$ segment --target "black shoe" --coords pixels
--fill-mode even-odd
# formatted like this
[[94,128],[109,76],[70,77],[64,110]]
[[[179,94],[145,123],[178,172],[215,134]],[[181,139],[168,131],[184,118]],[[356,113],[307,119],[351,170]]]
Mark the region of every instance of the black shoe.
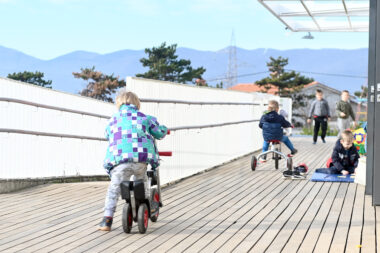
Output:
[[306,177],[307,176],[301,175],[301,174],[298,170],[294,170],[292,175],[292,179],[305,179]]
[[291,155],[295,155],[298,151],[297,149],[293,149],[291,152]]
[[105,231],[110,231],[111,229],[112,224],[113,220],[113,218],[111,217],[103,217],[103,218],[99,226],[98,230]]
[[325,143],[327,142],[323,139],[322,142]]
[[291,170],[287,170],[283,172],[283,178],[287,179],[291,179],[293,174],[293,171]]

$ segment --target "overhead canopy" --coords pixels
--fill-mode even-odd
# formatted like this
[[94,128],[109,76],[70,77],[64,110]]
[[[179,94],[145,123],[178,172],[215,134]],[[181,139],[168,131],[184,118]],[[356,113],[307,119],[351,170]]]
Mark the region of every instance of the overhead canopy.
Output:
[[369,28],[369,0],[257,0],[274,15],[289,29],[294,32],[368,32]]

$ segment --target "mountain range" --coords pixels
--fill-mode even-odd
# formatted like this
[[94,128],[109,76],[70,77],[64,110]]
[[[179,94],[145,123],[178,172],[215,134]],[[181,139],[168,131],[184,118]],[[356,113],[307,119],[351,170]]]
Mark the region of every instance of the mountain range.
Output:
[[[275,57],[281,56],[289,59],[289,63],[286,68],[298,71],[302,74],[313,78],[319,82],[339,90],[347,89],[351,92],[359,90],[361,85],[367,84],[368,48],[346,50],[338,49],[301,49],[281,50],[260,48],[251,50],[236,48],[236,63],[238,74],[238,83],[252,83],[264,77],[268,76],[268,72],[260,73],[268,70],[266,65],[270,56]],[[73,78],[72,72],[80,72],[81,68],[96,66],[96,70],[109,74],[113,73],[121,78],[128,76],[133,76],[138,73],[144,73],[146,70],[138,60],[146,56],[143,50],[122,50],[107,54],[101,54],[83,51],[77,51],[60,56],[50,60],[42,60],[13,49],[0,46],[0,76],[5,77],[10,73],[26,71],[40,71],[45,73],[45,79],[52,80],[53,89],[73,93],[77,93],[85,87],[85,81]],[[186,48],[177,48],[178,58],[189,59],[194,68],[202,66],[207,69],[203,77],[210,85],[214,85],[226,78],[229,61],[229,47],[216,51],[203,51]]]

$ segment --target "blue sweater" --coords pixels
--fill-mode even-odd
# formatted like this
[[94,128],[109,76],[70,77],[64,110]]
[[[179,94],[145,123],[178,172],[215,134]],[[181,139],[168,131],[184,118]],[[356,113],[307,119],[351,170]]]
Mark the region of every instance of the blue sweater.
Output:
[[276,111],[272,111],[263,115],[260,120],[259,127],[263,129],[263,136],[264,140],[268,142],[271,140],[277,140],[281,141],[281,140],[283,136],[283,128],[287,128],[292,126],[291,125],[282,115],[279,115]]

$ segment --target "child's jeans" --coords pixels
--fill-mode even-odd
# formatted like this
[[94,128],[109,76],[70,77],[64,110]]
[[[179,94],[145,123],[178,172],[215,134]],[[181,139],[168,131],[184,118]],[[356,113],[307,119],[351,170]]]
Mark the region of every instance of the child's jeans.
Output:
[[[292,152],[294,149],[293,145],[288,137],[284,135],[281,140],[281,142],[283,142]],[[263,144],[263,145],[262,151],[264,152],[268,151],[269,146],[269,142],[264,141]]]
[[[316,169],[315,171],[319,173],[332,174],[341,174],[341,171],[339,171],[333,166],[329,167],[331,168],[326,168]],[[355,170],[351,168],[346,168],[348,169],[344,169],[346,170],[351,174],[352,174],[356,171]]]
[[144,180],[145,190],[146,190],[145,195],[149,197],[149,192],[146,192],[149,190],[147,186],[147,175],[146,177],[147,164],[143,163],[123,163],[111,169],[111,181],[109,185],[107,195],[105,200],[104,215],[108,217],[113,217],[121,191],[120,189],[120,185],[122,181],[129,181],[131,176],[135,174],[136,180],[142,179]]

